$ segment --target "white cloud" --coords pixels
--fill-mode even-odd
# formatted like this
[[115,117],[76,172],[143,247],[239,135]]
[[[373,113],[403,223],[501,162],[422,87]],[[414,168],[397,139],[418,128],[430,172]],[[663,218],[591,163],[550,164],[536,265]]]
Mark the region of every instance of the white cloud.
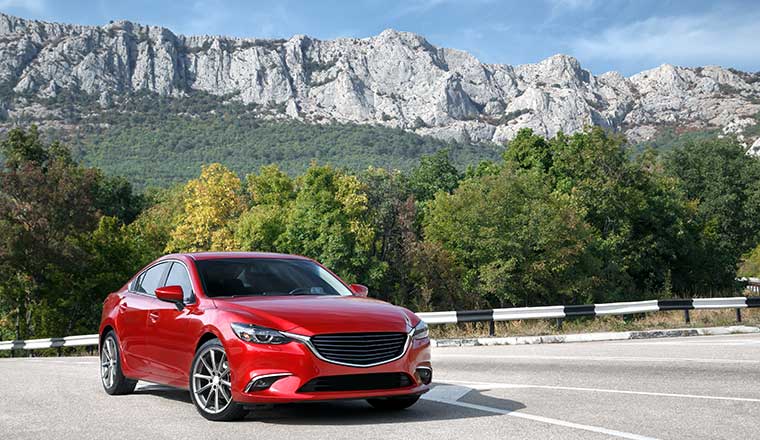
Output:
[[570,43],[574,55],[584,60],[601,59],[608,60],[662,62],[690,65],[719,64],[726,65],[755,63],[760,55],[760,46],[758,38],[758,21],[760,17],[757,13],[745,14],[729,14],[709,13],[701,15],[666,17],[653,17],[623,25],[607,28],[597,35],[579,38]]
[[15,9],[26,10],[24,11],[35,13],[39,13],[44,11],[46,7],[46,0],[0,0],[0,10]]

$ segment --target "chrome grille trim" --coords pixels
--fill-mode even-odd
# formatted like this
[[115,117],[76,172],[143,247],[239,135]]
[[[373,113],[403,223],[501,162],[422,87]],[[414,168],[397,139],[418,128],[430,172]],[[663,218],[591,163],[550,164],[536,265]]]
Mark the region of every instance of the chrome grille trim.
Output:
[[312,353],[319,359],[326,362],[338,365],[361,368],[367,368],[390,363],[402,358],[407,352],[411,344],[414,328],[411,328],[406,335],[404,346],[401,354],[391,359],[369,364],[358,364],[338,361],[327,358],[321,354],[311,341],[311,337],[287,332],[280,332],[284,335],[300,342],[307,346]]

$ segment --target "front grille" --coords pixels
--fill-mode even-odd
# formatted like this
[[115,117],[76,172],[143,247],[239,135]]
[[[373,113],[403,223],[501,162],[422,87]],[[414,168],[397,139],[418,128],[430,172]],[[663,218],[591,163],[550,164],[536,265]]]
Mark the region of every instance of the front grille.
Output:
[[328,334],[311,336],[311,343],[322,357],[330,361],[346,364],[361,366],[368,366],[386,362],[399,357],[403,354],[407,340],[407,334],[403,333],[349,333],[345,334]]
[[351,375],[329,376],[318,377],[308,382],[301,387],[297,392],[319,392],[381,390],[409,387],[413,384],[412,380],[409,375],[402,373],[375,373],[373,374],[363,374]]

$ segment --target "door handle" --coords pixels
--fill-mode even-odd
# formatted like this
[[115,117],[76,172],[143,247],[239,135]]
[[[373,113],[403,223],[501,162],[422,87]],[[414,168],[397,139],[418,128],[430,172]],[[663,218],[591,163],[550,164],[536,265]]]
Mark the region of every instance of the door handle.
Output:
[[159,316],[158,312],[150,312],[149,315],[150,320],[154,323],[158,321],[159,317]]
[[128,306],[126,302],[123,302],[119,304],[119,313],[123,313],[127,310]]

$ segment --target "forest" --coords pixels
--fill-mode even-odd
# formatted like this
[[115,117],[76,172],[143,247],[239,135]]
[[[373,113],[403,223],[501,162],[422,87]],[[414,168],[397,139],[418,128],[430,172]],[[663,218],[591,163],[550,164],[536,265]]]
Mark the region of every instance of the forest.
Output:
[[[371,296],[421,311],[602,302],[660,298],[734,295],[742,290],[735,277],[760,273],[760,159],[748,155],[736,138],[698,137],[676,142],[666,151],[630,146],[622,136],[596,127],[547,139],[524,128],[501,153],[461,170],[447,149],[435,149],[408,167],[342,167],[315,160],[297,169],[280,165],[276,157],[266,157],[270,164],[254,167],[253,162],[234,168],[200,158],[189,179],[166,187],[149,185],[174,181],[157,179],[137,189],[125,178],[78,161],[72,149],[31,127],[8,130],[0,142],[0,340],[93,333],[97,330],[103,299],[154,258],[167,253],[212,250],[248,250],[296,253],[317,259],[346,280],[369,286]],[[177,171],[176,176],[189,176],[190,168]]]
[[274,162],[285,172],[293,176],[304,172],[312,160],[357,172],[372,166],[408,171],[416,165],[421,157],[444,149],[449,150],[451,161],[460,169],[483,160],[498,160],[504,146],[443,140],[381,125],[321,121],[314,123],[282,118],[282,108],[244,104],[230,97],[220,97],[197,91],[181,97],[164,97],[143,93],[121,96],[110,107],[102,108],[93,96],[83,93],[64,92],[39,104],[56,110],[62,119],[56,122],[30,119],[14,121],[18,126],[28,126],[36,122],[49,128],[43,134],[47,138],[64,142],[71,147],[72,156],[83,164],[100,168],[109,174],[126,176],[139,192],[150,186],[165,186],[186,181],[197,175],[201,165],[218,162],[242,175]]

